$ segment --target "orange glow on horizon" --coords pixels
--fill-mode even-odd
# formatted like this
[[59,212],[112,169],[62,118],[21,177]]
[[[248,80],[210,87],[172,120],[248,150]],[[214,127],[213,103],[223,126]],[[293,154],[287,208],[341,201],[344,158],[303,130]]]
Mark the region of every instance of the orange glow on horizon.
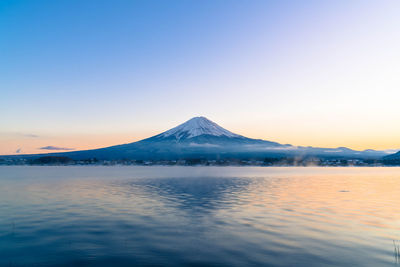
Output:
[[[62,152],[62,150],[43,150],[38,148],[51,145],[66,148],[74,148],[74,150],[83,150],[94,149],[134,142],[159,134],[161,132],[147,132],[139,135],[131,134],[119,134],[115,133],[109,134],[76,134],[56,136],[55,134],[48,136],[33,138],[25,138],[9,136],[0,136],[0,154],[5,155],[17,154],[16,150],[21,148],[20,154],[28,154]],[[263,134],[263,132],[233,130],[233,132],[243,135],[250,138],[261,139],[277,142],[283,144],[291,144],[297,146],[307,146],[333,148],[340,147],[347,147],[356,150],[374,149],[378,150],[393,149],[400,149],[400,142],[396,135],[389,135],[377,137],[372,140],[370,136],[342,136],[336,135],[326,136],[299,131],[299,135],[292,131],[287,130],[283,135],[280,128]]]

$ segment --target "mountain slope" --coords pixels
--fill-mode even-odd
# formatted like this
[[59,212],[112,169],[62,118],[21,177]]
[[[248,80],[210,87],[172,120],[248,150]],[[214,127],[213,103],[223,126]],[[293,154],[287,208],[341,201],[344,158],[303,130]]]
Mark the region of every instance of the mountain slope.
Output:
[[385,160],[400,160],[400,151],[398,151],[398,152],[384,157]]
[[56,153],[52,153],[52,155],[61,155],[70,157],[75,159],[82,158],[115,159],[178,159],[188,157],[219,158],[222,156],[231,156],[238,153],[241,154],[256,150],[259,148],[268,148],[287,147],[278,143],[257,139],[248,138],[231,132],[204,117],[195,117],[180,125],[167,131],[149,138],[136,142],[99,149],[83,151]]

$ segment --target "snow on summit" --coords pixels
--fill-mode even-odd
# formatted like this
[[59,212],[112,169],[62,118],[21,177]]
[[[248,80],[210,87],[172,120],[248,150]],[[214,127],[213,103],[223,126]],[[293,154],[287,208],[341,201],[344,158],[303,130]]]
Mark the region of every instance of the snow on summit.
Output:
[[233,133],[223,128],[217,124],[211,121],[204,117],[194,117],[186,122],[157,136],[163,138],[175,136],[177,140],[191,138],[202,135],[207,135],[233,137],[243,137]]

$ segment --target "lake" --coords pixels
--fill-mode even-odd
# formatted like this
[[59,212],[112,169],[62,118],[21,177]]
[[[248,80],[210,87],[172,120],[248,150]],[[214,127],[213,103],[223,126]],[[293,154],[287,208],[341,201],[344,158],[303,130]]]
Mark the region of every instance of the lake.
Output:
[[213,167],[61,166],[1,166],[0,171],[0,266],[189,266],[397,266],[394,250],[394,240],[400,240],[400,168],[353,168]]

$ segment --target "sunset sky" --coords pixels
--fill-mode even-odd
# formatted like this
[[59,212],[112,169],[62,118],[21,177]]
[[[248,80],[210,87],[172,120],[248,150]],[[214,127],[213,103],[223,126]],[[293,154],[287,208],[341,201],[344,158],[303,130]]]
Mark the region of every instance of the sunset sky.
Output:
[[0,5],[0,154],[51,152],[58,148],[83,149],[95,148],[136,141],[165,131],[195,116],[204,116],[233,132],[249,137],[306,146],[333,147],[344,146],[355,149],[400,149],[400,1],[339,0],[335,1],[247,1],[242,0],[178,1],[82,1],[78,0],[38,1],[4,1]]

